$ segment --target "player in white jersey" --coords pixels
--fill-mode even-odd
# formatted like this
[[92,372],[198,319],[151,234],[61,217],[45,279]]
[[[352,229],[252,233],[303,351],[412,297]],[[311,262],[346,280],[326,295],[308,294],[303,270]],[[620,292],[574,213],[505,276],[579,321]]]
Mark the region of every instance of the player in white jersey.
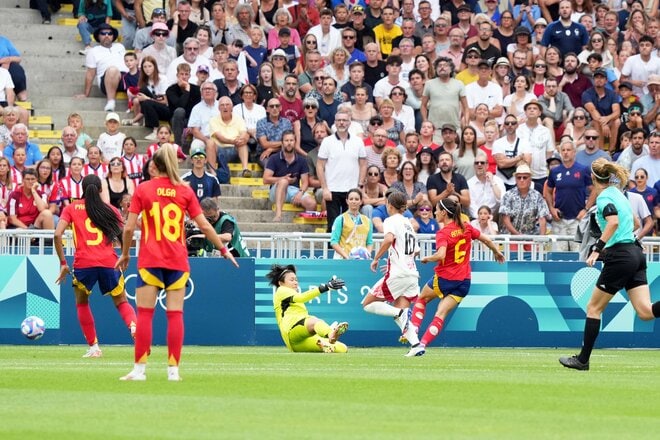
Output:
[[83,194],[82,189],[82,181],[83,177],[82,172],[84,165],[84,160],[78,156],[71,159],[69,167],[69,173],[65,178],[60,181],[64,190],[65,197],[71,201],[77,199],[81,199]]
[[413,227],[409,220],[402,215],[407,208],[406,196],[399,192],[392,192],[387,199],[387,209],[389,216],[383,223],[384,240],[377,252],[371,264],[371,271],[376,272],[381,257],[388,251],[388,259],[384,277],[378,281],[364,299],[362,304],[365,311],[379,315],[392,317],[402,332],[401,342],[408,342],[412,345],[419,343],[418,338],[412,327],[408,325],[410,304],[419,296],[419,275],[415,262],[415,257],[419,252],[419,247]]

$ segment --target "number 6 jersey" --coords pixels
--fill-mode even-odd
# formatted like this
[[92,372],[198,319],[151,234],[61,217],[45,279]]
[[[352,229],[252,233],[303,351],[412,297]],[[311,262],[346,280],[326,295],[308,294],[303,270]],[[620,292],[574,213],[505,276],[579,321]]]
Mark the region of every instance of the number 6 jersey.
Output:
[[187,184],[173,185],[167,177],[158,177],[139,184],[131,201],[129,212],[142,216],[142,222],[140,246],[138,258],[138,268],[157,268],[175,270],[186,272],[190,271],[185,239],[184,220],[186,211],[192,219],[203,213],[193,191]]
[[419,251],[419,247],[414,230],[409,220],[400,214],[396,214],[385,219],[383,226],[383,232],[386,236],[389,232],[394,235],[394,241],[388,251],[388,266],[387,270],[389,278],[410,276],[419,277],[414,258],[416,253]]
[[444,263],[440,260],[435,269],[436,275],[444,279],[457,281],[471,279],[471,268],[470,264],[471,246],[472,240],[478,239],[480,235],[480,231],[473,227],[468,223],[464,223],[464,229],[460,229],[453,221],[436,233],[436,248],[446,247],[446,252]]

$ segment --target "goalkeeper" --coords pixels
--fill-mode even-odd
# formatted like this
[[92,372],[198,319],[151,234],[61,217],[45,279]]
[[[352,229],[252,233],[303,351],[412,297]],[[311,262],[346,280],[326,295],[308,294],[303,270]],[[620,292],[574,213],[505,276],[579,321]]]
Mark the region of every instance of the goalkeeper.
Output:
[[323,284],[306,292],[300,292],[295,265],[282,266],[274,264],[266,276],[276,289],[273,298],[274,308],[278,325],[283,339],[287,347],[294,352],[310,352],[343,353],[347,352],[347,346],[337,340],[348,328],[348,323],[344,322],[340,323],[335,322],[331,325],[316,317],[309,315],[305,303],[331,289],[336,290],[342,288],[345,284],[343,280],[334,278]]

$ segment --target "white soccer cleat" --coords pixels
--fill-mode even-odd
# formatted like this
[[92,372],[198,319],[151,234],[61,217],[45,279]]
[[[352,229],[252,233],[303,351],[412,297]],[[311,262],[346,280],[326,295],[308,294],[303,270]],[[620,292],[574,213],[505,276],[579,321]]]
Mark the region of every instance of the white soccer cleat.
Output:
[[83,358],[98,358],[102,357],[102,353],[101,349],[97,346],[90,346],[88,350],[82,357]]
[[333,353],[335,352],[335,348],[333,345],[323,338],[321,338],[317,340],[317,346],[325,353]]
[[346,322],[339,323],[335,321],[331,326],[331,330],[328,335],[328,339],[331,344],[334,344],[338,339],[343,334],[347,331],[349,324]]
[[168,366],[168,381],[182,381],[182,379],[179,374],[179,371],[178,366]]
[[120,377],[119,381],[146,381],[146,375],[145,373],[141,373],[134,370],[131,371],[131,372],[124,376]]
[[417,345],[413,347],[412,346],[408,353],[403,356],[407,357],[411,357],[422,356],[425,354],[425,347],[421,345]]

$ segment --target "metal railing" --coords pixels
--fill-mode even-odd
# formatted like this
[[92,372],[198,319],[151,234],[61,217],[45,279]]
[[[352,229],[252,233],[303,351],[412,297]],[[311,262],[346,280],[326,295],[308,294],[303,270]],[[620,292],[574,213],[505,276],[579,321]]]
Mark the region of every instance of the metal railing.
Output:
[[[310,258],[321,259],[330,259],[334,257],[334,251],[330,245],[330,233],[304,233],[296,232],[286,233],[246,232],[242,234],[253,258],[300,259]],[[500,248],[508,261],[577,261],[577,245],[571,236],[557,236],[553,235],[539,236],[528,235],[522,236],[498,235],[491,238]],[[55,254],[52,244],[54,230],[12,230],[0,230],[0,255],[46,255]],[[648,237],[641,240],[648,262],[660,262],[660,237]],[[435,250],[435,236],[431,234],[417,234],[421,255],[431,255]],[[471,260],[476,261],[492,261],[492,252],[476,240],[472,245]],[[64,238],[64,247],[65,255],[73,255],[75,251],[71,231],[66,231]],[[563,242],[570,242],[575,250],[570,252],[555,251],[557,245]],[[383,241],[383,234],[374,234],[374,248],[376,251]],[[134,238],[136,243],[130,254],[136,255],[138,251],[140,232],[136,231]]]

